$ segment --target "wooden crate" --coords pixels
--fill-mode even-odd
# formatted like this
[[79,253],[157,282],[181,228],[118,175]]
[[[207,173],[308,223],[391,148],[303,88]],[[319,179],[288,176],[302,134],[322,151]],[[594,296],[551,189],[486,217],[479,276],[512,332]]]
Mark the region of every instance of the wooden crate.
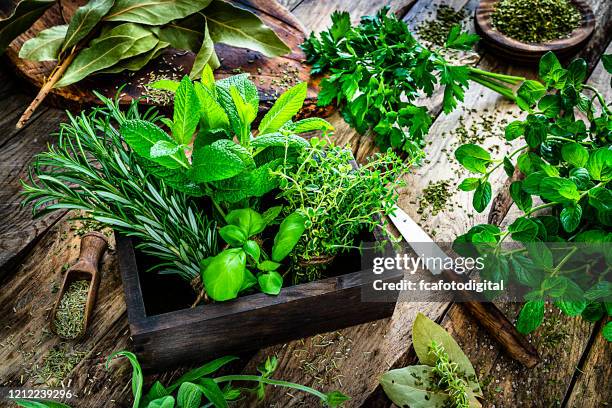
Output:
[[[131,239],[116,234],[117,253],[124,289],[133,348],[145,370],[158,371],[182,364],[193,364],[228,354],[237,354],[288,341],[391,316],[395,306],[395,302],[361,302],[361,288],[369,284],[367,276],[375,279],[371,273],[363,274],[357,271],[308,283],[285,287],[277,297],[260,293],[244,296],[231,301],[203,305],[152,315],[147,315],[143,293],[142,276],[144,267],[139,261]],[[386,277],[384,281],[399,280],[399,276]]]

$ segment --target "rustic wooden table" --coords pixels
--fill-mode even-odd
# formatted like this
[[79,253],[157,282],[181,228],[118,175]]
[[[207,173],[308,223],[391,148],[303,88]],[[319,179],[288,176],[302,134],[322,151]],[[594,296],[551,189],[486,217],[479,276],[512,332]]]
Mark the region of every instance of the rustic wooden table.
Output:
[[[72,403],[76,407],[131,407],[130,369],[127,363],[118,363],[111,372],[104,368],[104,360],[111,352],[131,347],[121,284],[115,254],[112,250],[103,258],[102,281],[92,326],[87,337],[78,343],[64,343],[48,333],[48,314],[54,299],[54,288],[60,283],[63,269],[77,259],[81,228],[69,221],[70,214],[59,213],[32,221],[29,208],[20,208],[19,180],[24,177],[31,158],[55,140],[52,133],[66,116],[61,110],[42,106],[25,128],[17,131],[13,125],[32,97],[33,90],[15,77],[10,68],[2,66],[0,74],[0,386],[27,386],[35,384],[45,360],[53,350],[80,350],[80,362],[69,372],[64,383],[77,391],[79,398]],[[507,358],[459,305],[401,302],[391,318],[264,349],[246,359],[238,369],[253,373],[256,364],[268,355],[277,355],[281,365],[274,376],[324,389],[339,389],[352,397],[347,407],[385,407],[390,405],[377,385],[379,375],[390,368],[403,366],[413,361],[410,327],[417,312],[421,311],[440,321],[459,342],[474,364],[484,385],[487,407],[538,406],[601,407],[612,403],[612,348],[600,334],[602,325],[562,316],[552,309],[546,325],[529,337],[542,355],[542,364],[529,371]],[[428,160],[411,174],[406,175],[407,186],[401,193],[400,206],[441,241],[451,240],[472,225],[486,220],[487,215],[472,212],[468,193],[453,192],[453,207],[433,215],[420,216],[417,212],[419,195],[429,182],[450,179],[451,189],[460,177],[451,153],[457,145],[457,126],[461,120],[467,129],[484,119],[499,122],[519,114],[517,107],[487,89],[472,84],[462,107],[448,115],[441,114],[441,93],[437,94],[426,103],[437,118],[429,135]],[[348,8],[355,21],[362,15],[373,13],[387,3],[413,28],[433,15],[439,3],[474,11],[478,0],[356,0],[349,2],[341,0],[282,0],[283,4],[292,11],[308,30],[318,31],[328,26],[332,10]],[[591,72],[590,82],[604,91],[608,100],[612,99],[612,92],[599,58],[603,53],[611,53],[612,9],[608,0],[590,0],[597,22],[596,33],[579,55],[588,61]],[[363,159],[374,150],[371,138],[359,136],[336,115],[332,119],[337,143],[350,143],[358,159]],[[461,56],[480,68],[530,77],[535,77],[535,70],[509,65],[482,51]],[[316,406],[314,400],[279,389],[269,388],[263,407]],[[492,136],[485,143],[499,147],[499,157],[509,148],[500,136]],[[512,318],[516,317],[517,305],[501,304],[501,308]],[[498,191],[507,178],[501,171],[492,181]],[[179,370],[156,377],[166,382],[180,374]]]

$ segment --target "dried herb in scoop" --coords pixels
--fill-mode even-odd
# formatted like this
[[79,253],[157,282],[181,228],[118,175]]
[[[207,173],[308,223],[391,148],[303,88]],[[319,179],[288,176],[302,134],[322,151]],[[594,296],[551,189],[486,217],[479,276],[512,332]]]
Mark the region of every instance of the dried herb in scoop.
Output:
[[89,284],[89,280],[79,280],[71,283],[66,291],[63,295],[56,313],[54,323],[57,335],[65,339],[74,339],[80,334],[84,326],[85,308],[88,292]]

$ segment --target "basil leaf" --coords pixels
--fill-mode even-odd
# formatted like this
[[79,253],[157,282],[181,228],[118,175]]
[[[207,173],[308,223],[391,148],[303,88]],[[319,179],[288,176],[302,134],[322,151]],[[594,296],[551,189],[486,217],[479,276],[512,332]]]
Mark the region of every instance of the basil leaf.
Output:
[[258,213],[250,208],[233,210],[226,215],[225,219],[228,224],[238,227],[244,233],[247,238],[261,233],[265,228],[266,224],[262,216]]
[[586,164],[589,157],[589,154],[586,148],[577,143],[572,142],[566,144],[562,146],[561,152],[563,159],[567,162],[578,168],[582,167]]
[[67,25],[59,25],[40,31],[36,37],[30,39],[23,44],[19,52],[19,58],[34,61],[46,61],[57,60],[58,55],[68,27]]
[[174,138],[178,143],[186,145],[190,143],[199,121],[200,111],[199,101],[195,92],[193,84],[186,75],[181,81],[176,92],[174,102],[173,120],[172,133]]
[[257,285],[257,279],[249,270],[245,269],[245,272],[244,281],[240,289],[240,292],[242,292],[249,289],[255,285],[256,283]]
[[266,260],[257,265],[259,269],[265,272],[269,272],[277,270],[281,265],[280,263],[268,260]]
[[277,100],[272,107],[266,114],[261,121],[258,128],[260,136],[269,133],[276,132],[296,114],[302,106],[307,94],[307,82],[301,82],[283,93]]
[[92,0],[77,9],[71,19],[62,45],[61,50],[64,51],[76,45],[81,40],[86,37],[108,12],[114,4],[114,0]]
[[179,388],[177,396],[177,404],[179,408],[199,408],[201,402],[202,396],[202,392],[200,388],[195,384],[188,382],[184,382]]
[[262,292],[271,295],[278,295],[281,290],[283,282],[283,278],[277,271],[272,271],[259,275],[257,279]]
[[579,226],[582,215],[582,208],[579,203],[575,205],[566,207],[561,211],[560,216],[560,220],[563,227],[566,232],[573,232]]
[[527,334],[533,331],[540,326],[543,320],[544,314],[544,305],[545,305],[543,300],[534,300],[526,302],[519,314],[517,322],[516,327],[519,332],[523,334]]
[[0,55],[4,52],[11,42],[18,36],[30,28],[37,19],[51,6],[55,4],[55,0],[22,0],[17,5],[11,14],[4,19],[0,19]]
[[280,262],[288,255],[298,242],[306,228],[305,225],[306,220],[304,216],[296,212],[294,212],[284,219],[281,224],[279,230],[274,239],[274,243],[272,249],[272,260],[276,262]]
[[108,21],[123,21],[156,26],[166,24],[174,20],[180,19],[193,14],[207,7],[211,2],[211,0],[149,0],[145,2],[141,0],[116,0],[114,5],[103,20]]
[[254,260],[254,262],[258,263],[260,258],[261,250],[258,243],[253,240],[249,240],[245,242],[243,246],[243,250]]
[[216,256],[206,265],[202,265],[202,279],[208,295],[214,300],[219,301],[223,301],[236,298],[243,284],[245,274],[244,273],[246,262],[246,254],[242,249],[238,248],[224,250]]
[[209,24],[209,28],[211,36],[216,43],[223,43],[231,46],[245,48],[260,52],[269,57],[274,57],[288,54],[290,50],[271,29],[264,25],[258,17],[247,11],[222,1],[217,0],[213,0],[206,9],[205,13]]
[[225,139],[221,139],[210,144],[194,150],[192,157],[192,178],[195,182],[200,183],[208,182],[218,180],[228,179],[240,173],[246,169],[246,164],[237,153],[237,146],[233,141]]
[[245,233],[238,227],[234,225],[227,225],[219,229],[219,233],[223,240],[231,246],[234,247],[242,246],[245,242],[247,238]]

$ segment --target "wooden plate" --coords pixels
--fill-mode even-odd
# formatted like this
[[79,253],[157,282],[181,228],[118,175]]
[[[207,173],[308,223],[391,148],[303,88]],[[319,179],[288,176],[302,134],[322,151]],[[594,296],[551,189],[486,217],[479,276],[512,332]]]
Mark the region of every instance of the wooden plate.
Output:
[[595,18],[591,9],[584,0],[571,0],[582,14],[582,24],[572,32],[568,38],[555,40],[545,43],[525,43],[509,37],[496,30],[492,25],[491,15],[494,11],[499,0],[482,0],[475,12],[475,26],[477,31],[483,39],[485,44],[496,54],[512,61],[530,64],[539,61],[540,57],[549,51],[553,51],[561,59],[568,59],[577,53],[593,33],[595,25]]
[[[222,78],[241,72],[248,72],[260,91],[261,110],[267,110],[283,91],[299,82],[311,80],[309,74],[310,69],[303,61],[305,57],[299,46],[305,40],[305,30],[301,24],[289,11],[274,0],[234,0],[233,3],[256,14],[290,47],[291,51],[289,55],[276,58],[269,58],[251,50],[217,44],[215,48],[222,64],[215,72],[215,77]],[[179,79],[189,73],[195,57],[193,52],[169,48],[159,57],[137,72],[125,72],[112,75],[94,75],[73,85],[58,89],[53,89],[48,98],[51,103],[63,108],[69,107],[78,108],[99,102],[92,91],[96,90],[109,97],[115,96],[119,88],[125,84],[121,98],[121,103],[129,103],[132,99],[141,97],[146,91],[144,85],[151,82],[152,75],[162,75]],[[18,57],[19,50],[24,42],[33,37],[42,30],[58,24],[65,24],[77,7],[83,4],[84,0],[63,0],[53,6],[26,32],[12,42],[6,52],[6,56],[18,74],[40,89],[53,67],[55,62],[36,62],[23,60]],[[307,99],[301,112],[302,117],[329,113],[329,109],[321,109],[316,106],[317,87],[315,81],[310,81]],[[162,101],[143,100],[144,103],[152,105],[165,105]]]

